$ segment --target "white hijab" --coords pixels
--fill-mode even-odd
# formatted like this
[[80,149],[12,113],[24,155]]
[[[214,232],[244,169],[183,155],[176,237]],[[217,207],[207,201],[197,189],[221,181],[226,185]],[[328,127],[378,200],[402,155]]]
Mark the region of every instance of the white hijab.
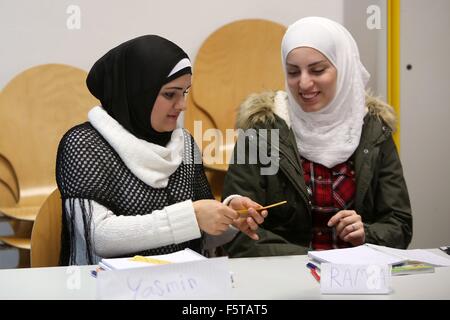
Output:
[[113,118],[99,105],[89,111],[88,116],[89,121],[94,127],[108,142],[114,149],[130,171],[138,178],[148,185],[154,188],[163,188],[167,187],[170,175],[174,173],[181,163],[183,158],[184,150],[184,137],[182,128],[175,129],[172,133],[171,139],[165,147],[138,138],[132,134]]
[[329,168],[348,160],[356,149],[360,140],[364,117],[366,113],[365,104],[365,87],[369,79],[370,75],[361,63],[356,43],[350,33],[341,25],[329,19],[318,17],[308,17],[299,20],[289,27],[282,40],[282,57],[283,67],[286,68],[286,58],[290,51],[299,47],[308,47],[318,50],[334,65],[337,70],[336,94],[333,100],[321,110],[314,112],[304,112],[300,105],[295,100],[286,83],[289,105],[289,115],[300,155],[311,161],[321,164]]

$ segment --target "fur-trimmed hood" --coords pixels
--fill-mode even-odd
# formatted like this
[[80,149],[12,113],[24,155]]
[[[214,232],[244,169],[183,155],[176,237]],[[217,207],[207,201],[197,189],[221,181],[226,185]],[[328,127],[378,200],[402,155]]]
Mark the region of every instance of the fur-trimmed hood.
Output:
[[[283,119],[290,127],[290,122],[288,110],[287,95],[284,91],[269,91],[265,92],[253,94],[249,95],[240,106],[237,114],[236,127],[244,130],[252,127],[257,123],[271,123],[275,122],[275,114]],[[366,95],[366,106],[369,114],[374,115],[381,119],[390,127],[392,131],[396,131],[397,120],[395,112],[393,108],[379,99],[368,93]]]

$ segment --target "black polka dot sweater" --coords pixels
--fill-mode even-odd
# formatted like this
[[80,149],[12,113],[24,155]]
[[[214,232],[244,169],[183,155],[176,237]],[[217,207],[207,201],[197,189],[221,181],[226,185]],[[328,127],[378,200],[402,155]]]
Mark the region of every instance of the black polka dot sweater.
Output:
[[96,113],[99,119],[89,114],[90,121],[70,129],[61,140],[58,150],[56,171],[57,181],[64,205],[61,259],[61,264],[89,264],[96,263],[103,257],[116,257],[136,255],[149,255],[170,253],[188,247],[198,251],[201,249],[200,232],[191,201],[213,198],[202,166],[200,153],[191,135],[186,130],[178,129],[178,139],[169,150],[136,138],[118,124],[102,110]]

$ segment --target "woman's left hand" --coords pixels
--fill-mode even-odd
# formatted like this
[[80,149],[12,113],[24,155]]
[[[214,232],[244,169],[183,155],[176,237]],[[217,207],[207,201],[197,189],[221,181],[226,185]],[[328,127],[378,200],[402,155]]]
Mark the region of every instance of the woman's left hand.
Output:
[[365,232],[363,223],[360,215],[359,215],[353,210],[342,210],[335,214],[328,222],[328,227],[335,227],[337,236],[344,241],[348,242],[355,246],[361,245],[365,243]]
[[259,212],[255,210],[263,206],[255,202],[249,198],[240,196],[232,199],[229,204],[229,207],[237,211],[237,210],[248,209],[248,215],[239,218],[234,220],[232,224],[242,232],[246,234],[254,240],[260,239],[256,232],[258,225],[263,224],[264,220],[268,213],[266,209]]

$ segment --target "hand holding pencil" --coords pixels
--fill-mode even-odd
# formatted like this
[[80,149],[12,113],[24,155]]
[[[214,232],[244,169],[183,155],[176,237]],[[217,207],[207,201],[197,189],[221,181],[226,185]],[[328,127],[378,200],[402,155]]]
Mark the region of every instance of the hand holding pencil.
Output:
[[229,204],[230,207],[240,214],[240,218],[234,220],[233,225],[254,240],[258,240],[260,238],[256,232],[260,224],[264,223],[264,218],[267,217],[268,213],[267,209],[272,207],[286,203],[286,201],[264,207],[247,197],[237,197],[232,200]]
[[233,226],[234,226],[254,240],[258,240],[260,238],[256,232],[260,224],[264,223],[264,219],[268,214],[267,210],[259,210],[263,207],[254,201],[247,197],[238,197],[232,199],[229,204],[229,207],[239,213],[240,217],[233,221]]
[[[270,208],[285,204],[288,202],[286,201],[282,201],[280,202],[279,202],[263,207],[256,208],[256,211],[261,211],[266,210]],[[248,215],[248,209],[244,209],[240,210],[237,210],[238,213],[243,216]]]

